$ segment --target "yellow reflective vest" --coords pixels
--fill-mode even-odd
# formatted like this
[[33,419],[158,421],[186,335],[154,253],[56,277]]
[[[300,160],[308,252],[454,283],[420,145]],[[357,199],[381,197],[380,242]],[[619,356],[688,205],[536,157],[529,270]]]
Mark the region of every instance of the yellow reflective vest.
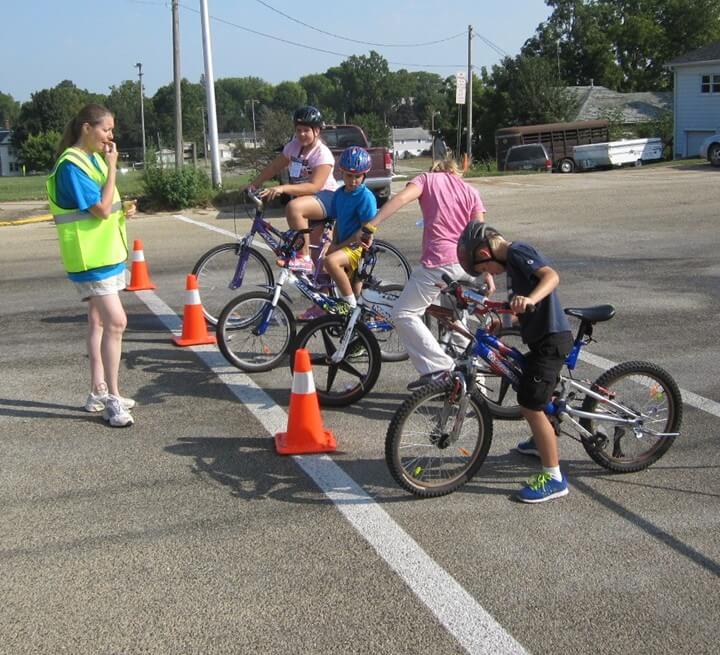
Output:
[[62,153],[46,182],[50,210],[56,225],[63,264],[67,272],[74,273],[81,272],[100,267],[117,264],[125,260],[128,254],[125,219],[117,187],[113,191],[113,202],[110,216],[105,219],[98,218],[87,211],[81,211],[77,208],[62,208],[57,203],[56,174],[59,166],[63,161],[68,161],[76,165],[102,189],[106,183],[108,170],[104,159],[93,155],[93,161],[82,149],[71,147]]

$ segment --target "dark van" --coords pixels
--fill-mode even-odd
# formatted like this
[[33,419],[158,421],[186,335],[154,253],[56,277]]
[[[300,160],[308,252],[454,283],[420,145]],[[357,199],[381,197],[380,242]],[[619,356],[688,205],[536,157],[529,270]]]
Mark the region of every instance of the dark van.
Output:
[[544,147],[540,144],[530,144],[526,145],[519,145],[510,147],[507,151],[504,169],[506,171],[542,171],[551,172],[552,168],[552,161]]

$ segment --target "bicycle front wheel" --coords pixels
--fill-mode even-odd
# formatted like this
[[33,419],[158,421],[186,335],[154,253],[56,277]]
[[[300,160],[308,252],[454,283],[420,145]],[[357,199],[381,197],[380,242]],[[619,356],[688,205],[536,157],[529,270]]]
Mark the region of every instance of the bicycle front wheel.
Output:
[[292,346],[290,362],[292,368],[294,364],[294,353],[299,348],[304,348],[309,351],[318,400],[321,405],[336,407],[349,405],[359,400],[372,390],[379,376],[381,365],[381,355],[376,339],[367,327],[359,322],[355,325],[343,359],[339,362],[333,362],[332,357],[340,347],[340,343],[345,335],[347,320],[338,316],[328,315],[316,319],[307,324],[298,334]]
[[268,371],[277,366],[286,355],[295,336],[295,319],[285,300],[279,299],[276,306],[272,305],[273,293],[257,291],[241,295],[230,301],[221,313],[217,326],[217,336],[219,348],[228,361],[239,369],[250,372]]
[[620,419],[640,416],[643,422],[637,427],[599,420],[581,419],[580,424],[594,435],[591,439],[583,438],[582,443],[589,456],[596,462],[607,469],[620,472],[632,472],[645,469],[665,454],[675,440],[675,436],[663,436],[662,433],[678,433],[681,424],[683,409],[681,394],[677,384],[667,371],[650,362],[632,361],[620,364],[603,373],[593,384],[592,389],[606,397],[613,403],[603,402],[589,396],[584,397],[582,410],[610,418],[614,416]]
[[[198,279],[203,309],[206,319],[215,326],[222,310],[238,292],[239,286],[236,290],[230,288],[238,263],[242,248],[241,241],[219,245],[204,253],[193,267],[192,272]],[[274,285],[273,271],[267,261],[257,249],[248,245],[244,250],[248,259],[242,281],[242,291],[249,291],[261,288],[267,289]]]
[[389,242],[375,238],[373,242],[376,248],[377,258],[373,271],[373,277],[381,281],[383,285],[397,284],[404,286],[411,274],[412,268],[408,260],[398,248]]
[[[476,382],[479,392],[485,397],[491,414],[495,418],[502,420],[518,420],[522,418],[521,409],[517,402],[517,393],[506,379],[489,370],[479,372]],[[496,334],[507,346],[516,348],[522,352],[524,348],[519,328],[507,327],[499,330]]]
[[[471,480],[485,460],[491,444],[493,431],[492,418],[482,397],[476,393],[470,396],[464,413],[460,409],[460,397],[452,380],[433,384],[417,391],[398,408],[391,421],[386,437],[385,452],[386,462],[391,473],[401,487],[418,497],[436,497],[451,493]],[[452,434],[457,427],[458,434]]]

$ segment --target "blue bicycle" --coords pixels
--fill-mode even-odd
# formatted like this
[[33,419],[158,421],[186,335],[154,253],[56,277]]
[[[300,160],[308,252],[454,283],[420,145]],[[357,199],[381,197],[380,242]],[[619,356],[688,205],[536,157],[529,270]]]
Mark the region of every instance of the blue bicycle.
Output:
[[[456,360],[456,367],[444,381],[434,383],[417,391],[398,408],[391,421],[386,437],[386,462],[395,480],[406,490],[420,497],[434,497],[451,493],[472,479],[486,458],[492,441],[493,419],[477,377],[489,370],[502,377],[515,391],[525,363],[523,354],[488,332],[486,325],[480,325],[465,353]],[[647,468],[665,454],[679,434],[683,411],[681,394],[677,384],[667,371],[652,362],[628,361],[610,368],[593,382],[575,380],[572,376],[582,349],[591,343],[594,325],[611,319],[616,312],[610,304],[591,307],[565,309],[566,314],[580,321],[572,350],[566,360],[567,376],[561,375],[553,396],[545,409],[558,435],[564,434],[579,441],[593,461],[612,471],[633,472]],[[446,291],[476,316],[510,313],[507,304],[495,302],[450,280]]]

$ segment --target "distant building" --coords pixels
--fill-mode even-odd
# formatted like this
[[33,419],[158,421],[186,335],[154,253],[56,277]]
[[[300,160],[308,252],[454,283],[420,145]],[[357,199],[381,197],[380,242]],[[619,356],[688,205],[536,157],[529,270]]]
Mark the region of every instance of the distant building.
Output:
[[657,120],[664,112],[673,111],[673,92],[633,92],[625,93],[614,91],[603,86],[584,86],[568,87],[568,91],[575,97],[578,103],[577,113],[573,120],[594,120],[606,118],[610,112],[620,111],[622,125],[629,133],[639,124]]
[[12,143],[12,131],[8,129],[0,129],[0,176],[17,176],[21,174],[21,167],[18,161],[16,149]]
[[264,146],[264,139],[260,133],[253,134],[253,132],[243,131],[239,132],[218,133],[218,139],[221,144],[226,144],[231,150],[237,147],[241,146],[246,149],[261,148]]
[[392,128],[393,148],[394,159],[401,159],[412,156],[417,156],[430,151],[432,144],[432,137],[429,131],[422,128]]
[[674,157],[687,157],[698,156],[700,143],[707,137],[720,132],[720,40],[687,53],[668,62],[665,66],[673,72],[675,112],[674,121]]

